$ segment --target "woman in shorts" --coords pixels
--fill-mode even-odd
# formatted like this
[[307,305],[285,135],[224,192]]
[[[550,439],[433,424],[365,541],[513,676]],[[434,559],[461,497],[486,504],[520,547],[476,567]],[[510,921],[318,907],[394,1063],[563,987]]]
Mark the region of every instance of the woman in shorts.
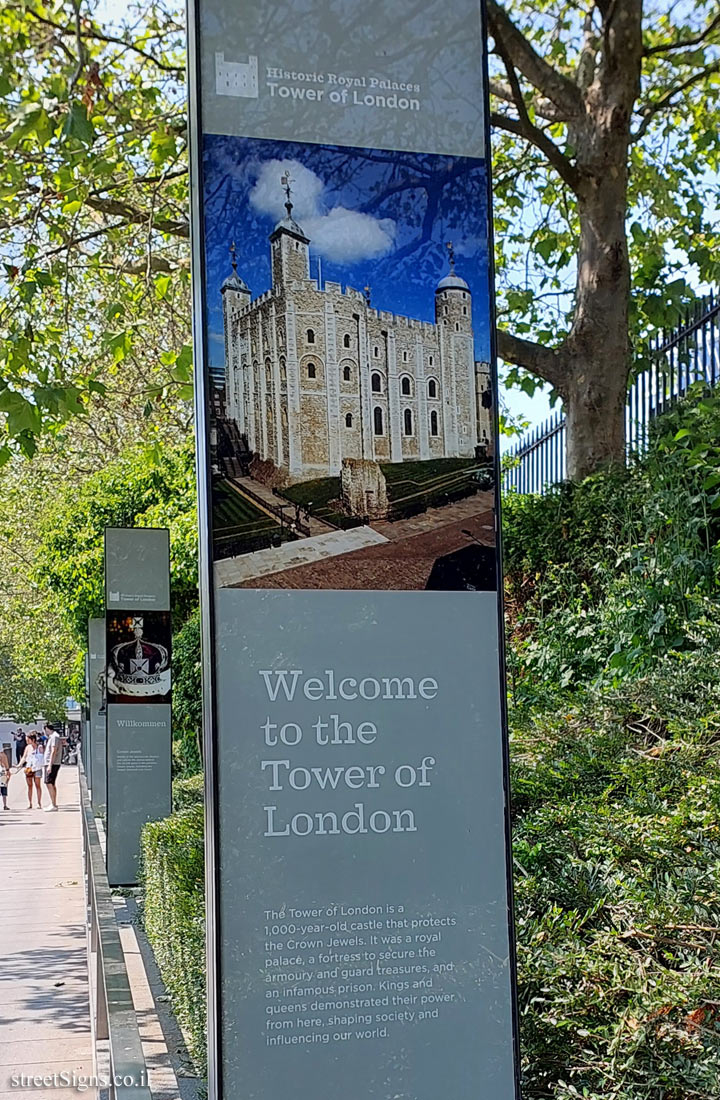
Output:
[[44,752],[36,733],[28,733],[27,738],[27,745],[18,766],[24,770],[27,786],[29,803],[27,808],[32,808],[32,800],[33,786],[35,789],[38,809],[42,807],[42,788],[41,783],[44,765]]
[[0,750],[0,797],[2,800],[2,804],[4,811],[9,809],[7,798],[8,788],[8,784],[10,776],[10,764],[7,755],[4,751]]

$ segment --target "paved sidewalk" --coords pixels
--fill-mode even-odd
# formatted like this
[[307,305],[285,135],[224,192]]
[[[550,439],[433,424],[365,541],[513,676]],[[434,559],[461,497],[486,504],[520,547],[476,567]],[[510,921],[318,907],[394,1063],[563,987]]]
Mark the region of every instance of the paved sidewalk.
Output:
[[[88,1077],[93,1073],[88,987],[81,826],[77,768],[63,765],[58,776],[58,813],[27,809],[26,785],[23,773],[13,773],[9,788],[10,811],[0,811],[0,928],[3,938],[0,971],[0,1099],[12,1100],[76,1100],[77,1096],[96,1097],[95,1089],[79,1092],[73,1087],[24,1086],[13,1081],[13,1074],[35,1077],[64,1073]],[[43,784],[43,805],[50,803]]]
[[220,587],[238,587],[256,578],[271,575],[343,555],[387,541],[385,537],[367,525],[344,531],[337,530],[329,533],[285,543],[278,547],[263,549],[252,553],[218,561],[215,566],[216,583]]

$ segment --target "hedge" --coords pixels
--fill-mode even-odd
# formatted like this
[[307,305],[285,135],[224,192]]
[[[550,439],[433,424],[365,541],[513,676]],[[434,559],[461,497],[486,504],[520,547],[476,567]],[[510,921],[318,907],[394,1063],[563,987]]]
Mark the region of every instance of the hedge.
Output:
[[202,805],[204,801],[204,777],[202,772],[192,776],[176,779],[172,785],[172,800],[173,812],[181,811],[197,805]]
[[142,884],[144,888],[143,912],[145,929],[197,1072],[204,1077],[206,1070],[206,1023],[203,806],[197,803],[163,820],[146,824],[142,833]]

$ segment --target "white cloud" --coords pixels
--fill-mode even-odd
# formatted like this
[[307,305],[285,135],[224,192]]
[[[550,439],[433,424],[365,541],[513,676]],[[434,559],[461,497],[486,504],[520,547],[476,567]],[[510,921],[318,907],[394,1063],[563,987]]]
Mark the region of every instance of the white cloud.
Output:
[[319,176],[296,160],[273,159],[256,164],[254,168],[255,182],[249,194],[250,205],[259,212],[278,220],[285,215],[285,195],[280,181],[286,170],[291,174],[293,214],[312,241],[313,250],[332,262],[340,264],[350,264],[388,254],[394,246],[396,227],[393,219],[379,219],[370,215],[337,206],[327,210],[323,202],[325,184]]
[[314,248],[330,261],[342,264],[351,264],[364,259],[376,258],[386,254],[394,247],[395,223],[390,219],[378,219],[366,214],[337,206],[324,215],[305,219],[302,226],[312,241]]
[[324,187],[323,181],[312,171],[295,160],[272,160],[261,162],[257,165],[257,177],[249,197],[251,206],[259,212],[270,215],[277,220],[285,215],[285,195],[280,179],[286,172],[290,173],[292,191],[293,213],[296,218],[312,217],[319,211],[321,198]]

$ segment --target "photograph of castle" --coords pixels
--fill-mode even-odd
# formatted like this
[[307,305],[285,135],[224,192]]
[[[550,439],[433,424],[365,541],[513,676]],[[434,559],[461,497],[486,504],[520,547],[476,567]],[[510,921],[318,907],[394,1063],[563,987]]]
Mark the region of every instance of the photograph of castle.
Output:
[[[422,514],[433,547],[416,584],[389,580],[377,587],[426,587],[437,570],[438,531],[453,526],[452,504],[459,505],[467,521],[458,550],[472,546],[468,559],[483,559],[481,583],[459,587],[495,587],[479,548],[492,543],[493,409],[489,346],[489,306],[485,177],[482,162],[409,154],[388,154],[232,138],[208,138],[205,161],[209,342],[214,400],[214,529],[218,576],[264,586],[308,565],[323,565],[329,581],[308,586],[356,587],[337,578],[345,555],[381,556],[380,545],[422,535]],[[480,513],[487,520],[480,535],[469,530]],[[414,535],[401,539],[402,524],[412,521]],[[255,562],[235,562],[249,554]]]

